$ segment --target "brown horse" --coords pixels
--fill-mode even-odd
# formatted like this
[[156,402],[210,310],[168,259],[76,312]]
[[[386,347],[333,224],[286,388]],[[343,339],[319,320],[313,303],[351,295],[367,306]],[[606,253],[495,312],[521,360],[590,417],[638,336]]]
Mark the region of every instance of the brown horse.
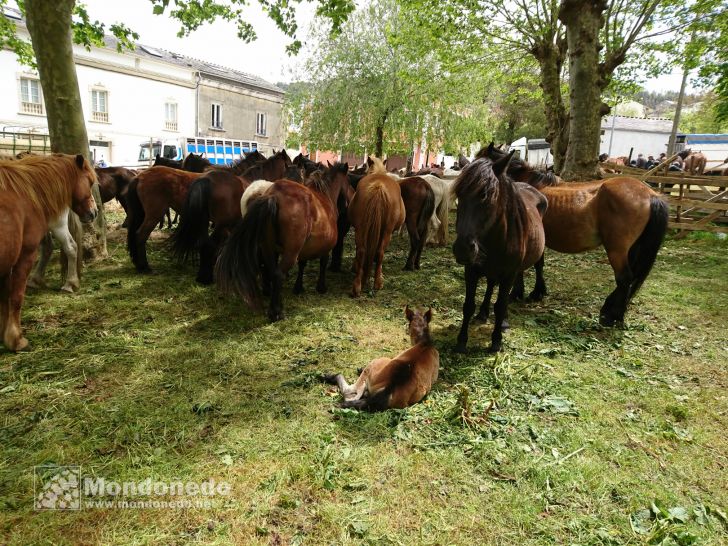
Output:
[[129,184],[127,192],[127,216],[128,220],[127,237],[127,247],[132,261],[138,272],[143,273],[151,272],[146,253],[146,242],[154,228],[164,217],[166,211],[170,208],[178,212],[182,211],[189,188],[193,181],[203,176],[203,173],[195,173],[167,167],[159,166],[144,170]]
[[[581,253],[603,245],[613,270],[617,286],[606,299],[600,311],[601,325],[610,326],[623,321],[627,306],[649,275],[666,232],[669,213],[668,206],[657,193],[635,178],[620,177],[581,183],[561,183],[554,174],[535,171],[523,160],[514,160],[508,171],[514,179],[529,183],[547,197],[549,206],[543,220],[547,247],[562,253]],[[536,287],[528,298],[539,301],[546,293],[546,285],[543,276],[543,259],[536,264]],[[504,154],[491,146],[478,153],[491,158],[501,158]],[[515,291],[514,298],[523,298],[523,292]]]
[[402,409],[419,402],[428,394],[437,379],[439,370],[439,354],[430,337],[429,326],[432,316],[431,308],[424,313],[418,310],[413,311],[407,306],[405,310],[412,347],[404,351],[392,359],[385,357],[372,360],[361,373],[355,384],[349,385],[341,374],[323,376],[324,381],[337,385],[344,398],[341,406],[345,408],[353,408],[374,411],[386,410],[392,408]]
[[[103,203],[106,203],[115,198],[122,207],[126,214],[127,210],[127,202],[126,198],[128,186],[137,174],[135,171],[121,167],[112,167],[100,168],[96,167],[95,170],[98,180],[100,195]],[[126,218],[122,227],[126,227]]]
[[485,276],[487,280],[486,293],[478,317],[483,320],[488,318],[490,301],[494,287],[498,285],[499,292],[495,305],[495,322],[492,334],[490,352],[500,351],[502,347],[502,331],[507,325],[507,309],[510,291],[519,274],[536,263],[543,255],[545,240],[542,217],[547,208],[546,198],[536,190],[525,184],[515,183],[504,173],[514,151],[494,162],[486,158],[479,158],[465,166],[454,185],[453,192],[458,198],[457,221],[456,226],[457,238],[453,246],[453,252],[458,263],[465,266],[466,297],[463,307],[463,322],[458,338],[456,351],[465,352],[468,336],[468,326],[475,309],[475,294],[479,278]]
[[[173,254],[181,264],[199,253],[199,265],[196,281],[202,284],[212,284],[214,266],[220,248],[241,217],[240,201],[245,190],[249,185],[248,181],[228,170],[213,169],[206,172],[191,183],[181,212],[179,226],[168,240]],[[212,234],[208,233],[211,222],[214,226]]]
[[361,294],[362,285],[366,286],[372,263],[376,263],[374,286],[375,290],[381,289],[383,285],[382,265],[385,251],[391,238],[392,233],[404,223],[406,214],[398,182],[387,173],[384,163],[377,158],[369,159],[370,169],[369,174],[359,181],[356,191],[349,207],[349,218],[355,230],[356,253],[355,258],[355,277],[351,293],[352,297],[357,297]]
[[49,222],[67,217],[69,207],[85,222],[92,222],[97,214],[97,207],[90,190],[96,179],[96,173],[82,155],[53,154],[52,156],[31,156],[15,161],[0,161],[0,328],[5,346],[12,351],[20,351],[28,346],[27,339],[22,336],[20,315],[25,293],[27,278],[36,256],[38,246],[49,229]]
[[410,251],[404,269],[409,270],[419,270],[421,255],[427,239],[431,219],[435,209],[435,194],[429,183],[422,178],[416,176],[399,180],[402,199],[405,207],[406,214],[405,223],[410,241]]
[[[215,273],[217,284],[223,292],[232,292],[241,296],[249,306],[259,307],[263,293],[270,293],[268,316],[272,322],[283,319],[282,298],[282,282],[287,273],[298,261],[299,269],[294,292],[299,293],[303,291],[302,278],[306,260],[319,259],[320,266],[317,290],[320,294],[326,291],[325,274],[328,257],[337,240],[337,215],[335,189],[331,186],[323,173],[317,172],[307,182],[308,186],[289,180],[279,180],[273,183],[258,196],[248,201],[244,195],[245,211],[242,220],[233,231],[221,251],[217,263]],[[262,274],[262,288],[258,278]]]
[[703,175],[706,167],[707,159],[705,155],[701,152],[691,152],[684,161],[684,170],[688,173],[693,175],[697,174],[699,175]]
[[284,149],[246,169],[241,176],[250,183],[259,180],[264,180],[275,181],[283,178],[286,171],[293,163]]
[[245,170],[266,159],[264,155],[256,150],[234,161],[228,165],[217,165],[212,163],[201,154],[189,153],[181,163],[179,168],[192,172],[204,172],[210,170],[224,170],[231,171],[237,175],[241,175]]

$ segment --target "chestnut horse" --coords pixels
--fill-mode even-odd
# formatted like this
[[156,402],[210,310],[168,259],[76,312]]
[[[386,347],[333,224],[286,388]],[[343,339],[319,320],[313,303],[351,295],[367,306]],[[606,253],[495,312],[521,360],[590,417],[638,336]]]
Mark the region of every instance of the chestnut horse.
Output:
[[507,327],[507,317],[509,293],[518,275],[533,265],[543,256],[545,239],[542,217],[547,208],[547,199],[536,190],[526,184],[515,183],[506,174],[506,169],[514,151],[494,162],[486,158],[479,158],[465,166],[454,185],[453,190],[458,199],[456,228],[457,238],[453,246],[453,252],[458,263],[465,266],[466,293],[463,308],[463,321],[456,348],[457,352],[465,352],[468,336],[468,326],[475,309],[475,294],[479,278],[485,276],[487,280],[486,293],[477,318],[487,320],[493,288],[498,285],[498,296],[494,307],[495,319],[489,351],[496,352],[502,349],[502,330]]
[[383,285],[382,265],[385,251],[390,241],[393,232],[401,227],[405,221],[406,213],[398,182],[388,174],[384,163],[378,158],[368,158],[369,174],[360,180],[348,211],[349,218],[355,230],[356,251],[354,268],[355,276],[351,293],[352,297],[357,297],[361,294],[362,285],[366,286],[372,264],[376,263],[374,286],[375,290],[381,289]]
[[[179,225],[168,241],[174,256],[183,264],[199,252],[199,265],[196,281],[202,284],[212,284],[214,266],[219,249],[237,223],[241,218],[240,201],[245,190],[251,183],[229,170],[212,169],[206,172],[191,184],[181,212]],[[215,225],[211,235],[209,232],[210,222]]]
[[408,323],[408,329],[413,346],[392,359],[385,357],[372,360],[361,373],[355,384],[349,385],[341,374],[327,375],[322,378],[327,382],[337,385],[344,399],[341,406],[345,408],[353,408],[374,411],[386,410],[392,408],[402,409],[419,402],[428,394],[437,379],[439,370],[439,354],[432,341],[429,330],[432,314],[431,308],[424,313],[418,310],[412,311],[407,305],[405,312]]
[[84,223],[93,221],[97,214],[97,207],[91,192],[91,188],[97,177],[88,161],[81,155],[54,154],[50,156],[28,156],[18,161],[0,161],[0,328],[5,346],[12,351],[20,351],[28,346],[27,339],[22,336],[20,315],[25,293],[27,278],[36,256],[38,246],[48,231],[49,224],[67,216],[70,207]]
[[[320,294],[326,291],[325,274],[329,254],[337,242],[337,190],[326,173],[316,172],[307,181],[305,185],[289,180],[279,180],[273,183],[257,182],[251,186],[249,192],[263,186],[263,193],[248,200],[244,194],[241,205],[245,207],[242,220],[233,231],[220,252],[215,271],[216,281],[222,291],[236,293],[249,305],[257,308],[260,304],[263,293],[270,293],[268,320],[275,321],[283,319],[282,298],[282,282],[287,273],[298,261],[299,269],[294,292],[299,293],[303,291],[302,278],[306,260],[319,259],[320,265],[317,290]],[[262,288],[258,278],[262,274]],[[346,191],[343,186],[338,191]]]
[[203,173],[195,173],[162,166],[156,166],[143,171],[129,184],[127,192],[127,217],[128,221],[127,234],[127,247],[132,261],[138,272],[143,273],[151,272],[146,253],[146,242],[157,224],[163,219],[166,212],[170,208],[178,212],[182,211],[189,188],[193,181],[203,176]]
[[245,170],[266,159],[261,153],[256,150],[234,161],[228,165],[217,165],[212,163],[201,154],[198,155],[193,153],[188,154],[181,163],[181,169],[193,172],[204,172],[212,169],[229,170],[238,175],[242,174]]
[[399,182],[401,194],[406,213],[405,222],[410,241],[410,249],[404,270],[419,270],[421,254],[426,242],[429,228],[429,224],[435,209],[435,194],[429,183],[419,176],[401,179]]
[[[669,208],[659,195],[634,177],[619,177],[580,183],[563,183],[552,173],[535,171],[523,160],[513,160],[508,171],[515,180],[526,182],[547,196],[549,207],[543,219],[547,247],[562,253],[579,253],[594,249],[601,245],[605,248],[617,285],[606,299],[600,311],[600,323],[607,327],[623,321],[627,306],[650,273],[667,229]],[[539,301],[547,293],[543,273],[543,259],[536,264],[536,287],[528,298]],[[505,154],[491,145],[477,154],[497,159]],[[523,298],[523,290],[516,290],[514,298]]]
[[[182,264],[199,251],[200,261],[196,280],[202,284],[212,284],[214,266],[220,247],[241,217],[240,201],[244,192],[252,182],[259,179],[272,181],[283,178],[287,169],[286,162],[287,154],[283,151],[246,168],[241,176],[235,176],[234,172],[239,171],[241,165],[263,155],[255,151],[247,156],[243,161],[232,167],[219,167],[211,166],[204,171],[204,176],[194,181],[190,187],[183,207],[179,226],[170,239],[172,252]],[[195,161],[204,160],[201,156],[196,156],[191,165],[186,162],[193,154],[189,154],[185,161],[185,167],[195,166]],[[215,226],[211,236],[207,232],[211,221]]]

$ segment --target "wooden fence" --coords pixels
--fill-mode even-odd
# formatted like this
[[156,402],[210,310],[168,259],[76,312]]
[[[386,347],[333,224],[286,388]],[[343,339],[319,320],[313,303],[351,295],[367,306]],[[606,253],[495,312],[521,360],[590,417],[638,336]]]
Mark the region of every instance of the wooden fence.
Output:
[[603,166],[620,170],[622,174],[607,174],[606,177],[632,176],[641,180],[655,190],[663,194],[670,206],[670,218],[668,226],[681,231],[683,235],[692,230],[728,233],[728,176],[692,175],[684,172],[668,171],[667,168],[674,158],[670,158],[659,166],[649,171],[629,167],[605,164]]

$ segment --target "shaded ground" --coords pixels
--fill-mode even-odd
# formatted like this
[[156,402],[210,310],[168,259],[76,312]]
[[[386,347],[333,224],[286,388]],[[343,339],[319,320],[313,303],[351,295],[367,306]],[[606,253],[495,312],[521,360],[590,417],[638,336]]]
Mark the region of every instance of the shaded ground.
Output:
[[[650,277],[629,312],[627,328],[607,331],[596,324],[597,311],[612,285],[611,272],[601,251],[573,257],[549,253],[545,267],[551,295],[540,305],[513,305],[503,355],[486,355],[491,325],[477,325],[472,331],[470,355],[453,354],[463,297],[462,272],[447,249],[426,249],[421,272],[403,272],[407,239],[396,239],[385,260],[385,288],[374,297],[348,298],[352,274],[330,275],[328,295],[315,294],[315,266],[306,274],[306,295],[292,296],[290,278],[285,293],[286,320],[272,325],[237,302],[195,284],[193,269],[171,263],[160,239],[154,240],[149,258],[156,275],[136,276],[117,236],[111,236],[110,258],[86,271],[79,294],[69,297],[50,289],[30,293],[23,319],[33,351],[15,355],[0,351],[0,543],[135,544],[633,544],[716,544],[726,542],[728,493],[727,312],[728,243],[712,237],[668,240]],[[441,380],[426,402],[408,410],[369,415],[336,409],[336,395],[316,380],[318,373],[341,370],[350,378],[372,358],[406,348],[404,304],[431,304],[435,310],[433,333],[441,354]],[[128,509],[88,508],[75,512],[38,512],[33,509],[33,465],[82,465],[83,474],[112,480],[229,481],[233,491],[210,509]],[[50,286],[59,287],[57,267],[49,273]],[[353,241],[348,240],[345,266],[351,263]]]

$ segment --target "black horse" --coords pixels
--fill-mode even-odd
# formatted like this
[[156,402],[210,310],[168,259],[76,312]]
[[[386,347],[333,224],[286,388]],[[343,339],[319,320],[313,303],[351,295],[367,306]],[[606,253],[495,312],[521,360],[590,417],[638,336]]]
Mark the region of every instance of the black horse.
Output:
[[510,291],[519,275],[526,269],[532,266],[543,256],[545,241],[542,218],[547,206],[547,200],[540,192],[526,184],[513,182],[505,173],[513,153],[494,162],[486,158],[477,159],[465,166],[454,185],[453,191],[459,200],[456,225],[457,238],[453,246],[453,252],[458,263],[465,266],[466,297],[463,307],[463,321],[456,348],[457,352],[465,352],[468,336],[468,327],[475,310],[475,295],[479,278],[485,276],[487,280],[486,294],[477,317],[484,320],[488,318],[490,301],[494,287],[498,285],[499,292],[495,305],[495,320],[490,351],[496,352],[502,349],[502,330],[507,327],[507,309]]

